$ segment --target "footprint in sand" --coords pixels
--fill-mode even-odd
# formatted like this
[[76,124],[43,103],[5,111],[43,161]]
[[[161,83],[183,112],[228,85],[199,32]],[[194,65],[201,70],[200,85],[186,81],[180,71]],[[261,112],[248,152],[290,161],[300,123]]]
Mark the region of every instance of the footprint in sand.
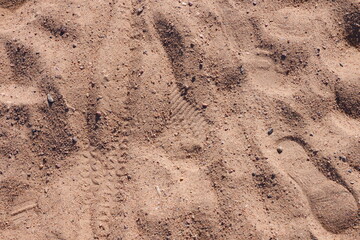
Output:
[[23,224],[27,221],[32,218],[36,218],[37,214],[33,210],[38,207],[37,198],[36,193],[31,191],[27,191],[16,198],[11,209],[10,215],[11,217],[9,218],[14,225],[19,225]]
[[293,141],[285,140],[280,143],[284,150],[279,156],[278,159],[285,170],[294,181],[299,185],[306,196],[307,196],[312,212],[325,229],[333,233],[337,233],[350,227],[354,224],[357,218],[358,207],[355,199],[349,191],[341,185],[325,177],[313,164],[309,159],[309,156],[301,145]]

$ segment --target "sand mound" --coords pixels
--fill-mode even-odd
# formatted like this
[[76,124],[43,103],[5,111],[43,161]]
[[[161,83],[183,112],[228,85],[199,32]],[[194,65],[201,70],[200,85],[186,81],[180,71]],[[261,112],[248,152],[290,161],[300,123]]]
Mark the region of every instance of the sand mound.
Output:
[[336,99],[339,106],[344,112],[350,116],[355,118],[359,118],[360,116],[360,80],[358,79],[353,82],[343,83],[339,83],[336,87]]
[[346,37],[350,44],[354,45],[355,47],[359,47],[360,45],[360,13],[358,10],[357,12],[349,13],[344,16],[345,26],[345,30],[347,35]]
[[11,8],[19,6],[28,0],[0,0],[0,7],[3,8]]

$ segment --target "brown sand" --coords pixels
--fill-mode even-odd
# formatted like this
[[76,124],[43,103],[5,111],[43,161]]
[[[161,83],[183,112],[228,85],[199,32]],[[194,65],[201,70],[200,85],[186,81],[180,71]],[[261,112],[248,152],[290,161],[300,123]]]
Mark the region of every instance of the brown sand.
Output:
[[173,0],[41,0],[0,0],[0,239],[42,240],[141,239],[360,239],[359,209],[360,183],[360,0],[216,0],[194,0],[190,2]]

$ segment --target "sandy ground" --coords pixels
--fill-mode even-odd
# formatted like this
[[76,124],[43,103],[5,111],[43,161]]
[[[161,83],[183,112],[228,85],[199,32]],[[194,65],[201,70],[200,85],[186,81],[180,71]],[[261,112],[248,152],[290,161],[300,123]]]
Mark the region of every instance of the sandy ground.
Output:
[[360,201],[360,3],[356,0],[216,0],[194,0],[190,2],[173,0],[0,0],[0,239],[12,240],[175,239],[325,239],[360,239],[359,211]]

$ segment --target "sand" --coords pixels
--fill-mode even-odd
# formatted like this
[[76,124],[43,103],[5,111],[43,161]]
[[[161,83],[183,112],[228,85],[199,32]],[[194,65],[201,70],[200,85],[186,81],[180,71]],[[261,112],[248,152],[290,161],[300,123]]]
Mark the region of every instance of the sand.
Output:
[[157,239],[325,239],[360,239],[360,169],[360,0],[333,1],[329,0],[220,0],[216,1],[124,0],[83,1],[77,0],[0,0],[0,239],[28,240]]

